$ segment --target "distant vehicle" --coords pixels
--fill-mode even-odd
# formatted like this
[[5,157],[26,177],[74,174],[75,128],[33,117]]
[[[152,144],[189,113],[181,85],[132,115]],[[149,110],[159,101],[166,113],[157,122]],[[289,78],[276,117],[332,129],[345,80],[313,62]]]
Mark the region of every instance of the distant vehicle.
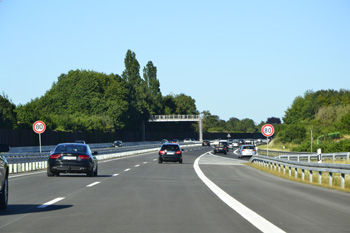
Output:
[[191,138],[191,141],[194,142],[197,140],[195,138]]
[[185,138],[184,141],[186,143],[191,142],[193,141],[189,138]]
[[91,152],[90,148],[87,144],[75,143],[61,143],[56,146],[54,150],[51,154],[48,160],[47,175],[50,177],[55,175],[59,176],[60,173],[86,173],[89,177],[97,176],[98,172],[98,161],[95,155],[97,155],[97,152]]
[[168,140],[166,139],[162,139],[161,142],[161,144],[168,143]]
[[245,144],[245,140],[241,139],[239,139],[239,145],[241,145]]
[[226,142],[228,142],[228,148],[233,149],[233,144],[232,144],[234,140],[233,139],[230,139]]
[[257,144],[262,144],[262,139],[258,139],[256,140]]
[[228,149],[227,146],[227,141],[220,141],[218,145],[215,145],[213,150],[214,154],[218,153],[222,153],[227,154]]
[[[0,153],[0,209],[6,209],[8,205],[8,182],[9,172],[8,163],[5,157]],[[9,151],[9,146],[5,144],[0,144],[0,152],[7,152]]]
[[202,142],[202,146],[210,146],[210,141],[208,140],[203,140]]
[[183,149],[181,149],[179,144],[171,143],[166,143],[161,146],[161,147],[158,154],[158,163],[167,162],[176,162],[183,163],[183,159],[182,154]]
[[123,146],[123,142],[119,140],[117,140],[113,142],[112,145],[114,147],[122,147]]
[[179,140],[178,139],[174,139],[173,138],[172,143],[179,143]]
[[238,158],[241,158],[245,156],[251,156],[256,155],[256,149],[254,145],[241,145],[240,150],[240,152]]
[[255,142],[253,141],[255,140],[251,139],[247,138],[249,139],[245,139],[245,144],[252,144]]
[[75,140],[75,143],[87,144],[86,143],[84,140]]
[[239,140],[233,140],[232,144],[233,148],[237,148],[236,147],[238,148],[239,146]]

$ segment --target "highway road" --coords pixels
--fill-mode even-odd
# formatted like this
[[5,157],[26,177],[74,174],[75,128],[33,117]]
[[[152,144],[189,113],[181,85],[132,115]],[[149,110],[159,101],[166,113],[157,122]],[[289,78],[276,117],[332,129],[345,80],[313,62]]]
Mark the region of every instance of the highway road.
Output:
[[9,205],[7,210],[0,212],[0,233],[29,232],[37,233],[60,232],[99,232],[159,232],[163,233],[194,232],[280,232],[350,232],[350,226],[350,194],[286,180],[260,171],[245,165],[246,160],[239,159],[231,152],[225,156],[220,154],[212,155],[209,147],[197,147],[184,149],[184,164],[170,163],[158,164],[156,152],[99,162],[99,175],[95,177],[86,177],[85,175],[73,174],[62,175],[58,177],[47,177],[44,171],[11,175],[9,181]]

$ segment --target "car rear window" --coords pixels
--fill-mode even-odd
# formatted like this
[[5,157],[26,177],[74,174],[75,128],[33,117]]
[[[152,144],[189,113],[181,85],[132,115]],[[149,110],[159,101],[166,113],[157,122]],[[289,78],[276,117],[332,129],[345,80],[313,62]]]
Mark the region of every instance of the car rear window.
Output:
[[244,146],[243,149],[255,149],[255,147],[253,146]]
[[163,145],[161,149],[161,150],[176,151],[180,150],[178,145]]
[[86,146],[74,145],[60,145],[56,147],[55,152],[56,153],[85,153],[87,152],[87,148]]

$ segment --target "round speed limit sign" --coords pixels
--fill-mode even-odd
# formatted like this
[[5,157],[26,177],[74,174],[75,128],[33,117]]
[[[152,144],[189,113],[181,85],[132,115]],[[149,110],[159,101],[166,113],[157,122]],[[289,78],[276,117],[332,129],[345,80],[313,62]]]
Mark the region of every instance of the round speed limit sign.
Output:
[[44,122],[40,121],[36,121],[33,125],[33,129],[35,133],[40,134],[42,133],[46,130],[46,126]]
[[270,124],[265,124],[262,128],[261,130],[262,134],[266,137],[271,137],[274,133],[274,127]]

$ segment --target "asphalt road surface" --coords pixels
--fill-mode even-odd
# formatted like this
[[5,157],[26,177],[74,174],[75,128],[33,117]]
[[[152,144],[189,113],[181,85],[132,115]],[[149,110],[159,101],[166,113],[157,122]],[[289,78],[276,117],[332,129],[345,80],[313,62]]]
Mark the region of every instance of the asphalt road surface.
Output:
[[286,180],[260,171],[245,165],[246,160],[239,159],[231,152],[225,156],[220,154],[212,155],[209,147],[195,147],[184,150],[184,163],[157,163],[157,153],[152,153],[100,162],[98,177],[86,177],[85,175],[73,174],[62,175],[58,177],[47,177],[45,172],[39,172],[11,175],[9,182],[9,205],[7,210],[0,212],[0,233],[19,232],[47,233],[52,232],[96,232],[100,233],[107,232],[164,232],[199,232],[203,233],[238,232],[350,232],[350,194]]

